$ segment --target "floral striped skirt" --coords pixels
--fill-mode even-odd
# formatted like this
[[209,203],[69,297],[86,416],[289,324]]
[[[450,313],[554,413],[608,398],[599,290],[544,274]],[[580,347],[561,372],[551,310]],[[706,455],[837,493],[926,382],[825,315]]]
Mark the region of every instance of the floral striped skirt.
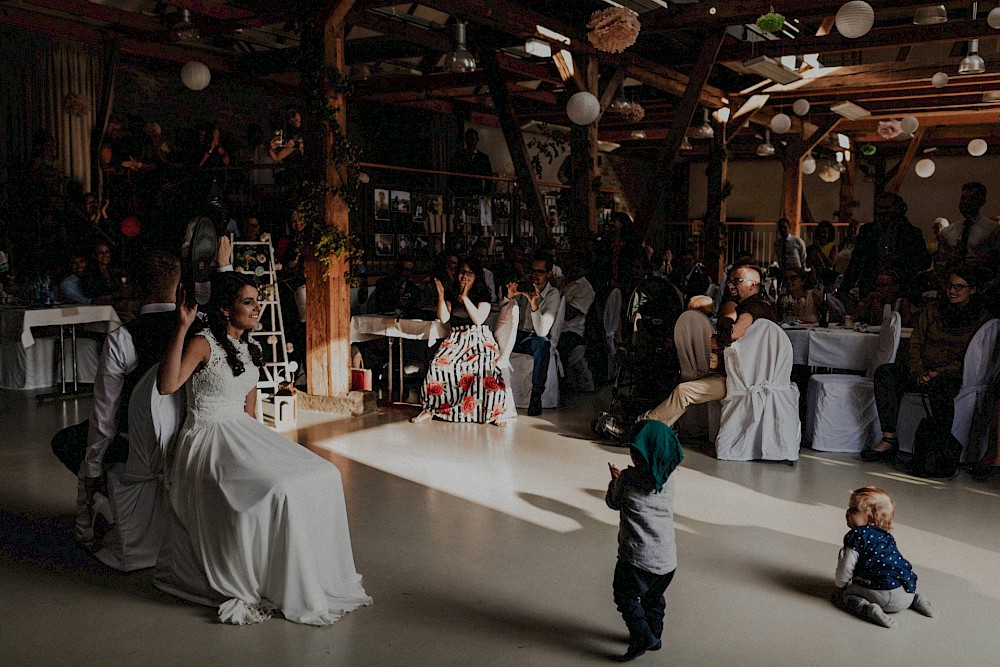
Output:
[[436,418],[447,421],[477,423],[494,423],[502,419],[505,411],[507,389],[497,364],[500,353],[496,342],[488,326],[484,325],[456,326],[447,340],[442,342],[430,365],[423,388],[423,410],[432,412]]

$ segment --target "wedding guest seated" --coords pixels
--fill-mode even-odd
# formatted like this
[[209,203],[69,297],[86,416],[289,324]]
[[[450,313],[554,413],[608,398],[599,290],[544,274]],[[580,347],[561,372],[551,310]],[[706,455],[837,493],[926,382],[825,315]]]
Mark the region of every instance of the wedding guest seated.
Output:
[[893,270],[887,269],[880,272],[876,279],[875,290],[861,300],[855,313],[855,321],[866,324],[876,326],[882,324],[884,306],[889,304],[893,311],[899,312],[902,320],[902,326],[911,327],[916,316],[916,308],[908,298],[900,294],[899,275]]
[[595,299],[595,291],[586,276],[587,272],[587,263],[585,257],[577,253],[570,256],[566,266],[565,276],[567,281],[562,290],[562,294],[566,301],[564,323],[558,347],[560,356],[563,360],[564,364],[568,362],[570,353],[578,346],[585,345],[585,331],[586,319]]
[[816,324],[820,318],[820,304],[823,298],[822,292],[807,284],[807,274],[800,268],[788,268],[783,272],[782,287],[785,293],[779,301],[779,315],[783,321],[789,321],[796,320],[805,324]]
[[68,263],[69,273],[59,284],[60,298],[65,303],[85,305],[91,304],[102,305],[107,305],[111,303],[111,297],[107,295],[94,297],[90,294],[85,280],[88,264],[85,256],[77,253],[71,256]]
[[472,247],[472,254],[480,264],[482,268],[484,282],[491,296],[491,303],[498,302],[497,285],[493,271],[487,267],[489,259],[489,251],[490,241],[486,238],[480,238]]
[[542,395],[545,389],[551,351],[549,336],[560,304],[560,293],[550,282],[552,276],[553,258],[550,254],[542,253],[534,255],[531,264],[532,290],[513,282],[508,284],[508,298],[517,299],[519,307],[520,319],[513,352],[533,355],[532,389],[527,415],[538,416],[542,411]]
[[978,292],[983,279],[978,269],[964,264],[950,271],[945,288],[946,299],[931,303],[922,308],[910,339],[908,363],[884,364],[876,370],[874,378],[875,401],[882,432],[880,441],[860,452],[863,461],[892,461],[898,449],[896,429],[899,406],[904,392],[918,392],[928,395],[934,417],[949,425],[954,419],[954,399],[961,387],[965,353],[974,334],[990,317]]
[[459,260],[457,255],[452,252],[445,251],[437,256],[434,267],[429,278],[430,286],[432,293],[434,290],[434,280],[440,281],[445,291],[445,299],[451,302],[455,300],[460,291],[458,279]]
[[369,298],[369,312],[379,313],[395,311],[399,311],[405,314],[420,309],[422,292],[420,286],[411,279],[415,268],[412,260],[405,257],[400,257],[395,264],[394,272],[379,279],[372,294]]
[[[727,347],[744,335],[754,321],[761,318],[776,321],[774,306],[768,298],[760,292],[761,272],[757,267],[741,266],[734,269],[728,283],[729,292],[739,300],[735,314],[737,319],[721,318],[718,323],[717,345],[721,348]],[[655,408],[640,416],[638,420],[655,419],[671,426],[682,416],[690,405],[720,400],[726,396],[726,382],[724,369],[720,366],[714,373],[698,379],[680,383],[665,401]]]

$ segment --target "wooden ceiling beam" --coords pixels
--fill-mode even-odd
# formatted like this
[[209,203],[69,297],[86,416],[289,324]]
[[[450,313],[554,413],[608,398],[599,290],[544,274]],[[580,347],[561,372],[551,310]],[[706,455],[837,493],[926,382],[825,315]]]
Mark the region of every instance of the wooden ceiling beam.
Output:
[[356,8],[347,17],[348,23],[370,30],[402,39],[442,53],[450,51],[454,48],[453,38],[444,32],[431,30],[399,19],[395,19],[382,13],[367,11]]

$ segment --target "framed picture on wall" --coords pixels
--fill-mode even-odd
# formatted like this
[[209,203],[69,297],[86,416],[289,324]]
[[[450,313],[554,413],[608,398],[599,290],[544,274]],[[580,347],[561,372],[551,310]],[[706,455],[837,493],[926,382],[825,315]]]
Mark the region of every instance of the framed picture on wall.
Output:
[[411,245],[411,254],[418,259],[428,259],[432,258],[433,248],[432,240],[427,235],[418,235],[413,237]]
[[409,216],[411,213],[411,196],[410,192],[393,190],[391,193],[391,209],[394,214],[399,214]]
[[413,193],[411,199],[411,205],[412,215],[414,222],[425,222],[427,218],[427,196],[422,193]]
[[375,246],[376,256],[385,258],[394,256],[395,244],[394,234],[375,234]]
[[400,256],[408,255],[411,253],[412,239],[409,235],[403,234],[398,234],[396,237],[396,245],[397,251]]
[[374,191],[373,205],[374,204],[374,213],[375,220],[390,220],[390,208],[389,190],[376,188]]

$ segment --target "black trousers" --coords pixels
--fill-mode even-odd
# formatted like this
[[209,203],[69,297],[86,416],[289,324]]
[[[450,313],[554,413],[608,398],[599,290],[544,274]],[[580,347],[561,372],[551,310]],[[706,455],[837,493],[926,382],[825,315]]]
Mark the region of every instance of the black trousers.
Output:
[[925,385],[919,385],[911,379],[908,366],[894,363],[881,365],[876,371],[874,377],[874,387],[876,406],[883,432],[896,433],[899,408],[904,393],[912,392],[928,394],[931,409],[935,417],[947,424],[952,424],[954,417],[954,399],[961,387],[961,378],[949,376],[938,376]]
[[665,601],[664,594],[671,582],[676,570],[660,575],[651,573],[619,559],[616,565],[613,583],[614,601],[625,622],[630,634],[630,643],[648,645],[661,638],[665,611]]

